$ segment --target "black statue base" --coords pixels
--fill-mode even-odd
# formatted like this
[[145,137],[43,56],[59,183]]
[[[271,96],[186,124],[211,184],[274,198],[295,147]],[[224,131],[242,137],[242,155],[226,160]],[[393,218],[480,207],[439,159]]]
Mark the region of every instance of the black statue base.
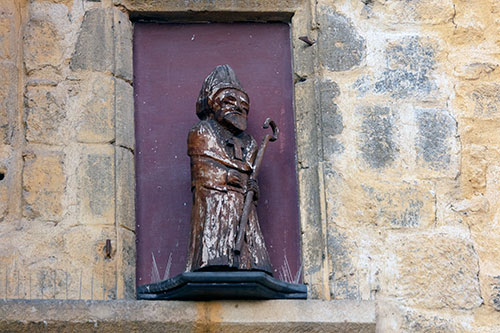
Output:
[[261,299],[307,299],[307,286],[300,284],[292,284],[277,280],[263,272],[255,271],[219,271],[217,272],[185,272],[165,281],[139,286],[137,290],[138,298],[148,300],[188,300],[243,299],[252,300]]

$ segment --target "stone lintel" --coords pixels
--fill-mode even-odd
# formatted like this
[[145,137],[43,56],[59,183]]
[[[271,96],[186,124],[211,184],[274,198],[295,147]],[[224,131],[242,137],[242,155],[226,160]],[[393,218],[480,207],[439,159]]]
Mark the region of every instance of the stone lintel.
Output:
[[229,11],[212,10],[190,11],[130,11],[130,19],[133,21],[158,21],[172,23],[182,23],[187,22],[191,23],[195,22],[204,23],[211,23],[215,22],[222,23],[245,22],[290,22],[295,10],[291,8],[280,11],[260,11],[246,10],[233,12]]
[[369,301],[274,300],[270,301],[222,301],[200,302],[166,301],[84,301],[40,300],[2,300],[0,304],[0,330],[12,332],[42,329],[47,332],[66,330],[93,330],[105,332],[128,331],[142,331],[155,332],[204,330],[250,332],[258,330],[317,331],[375,332],[375,301]]

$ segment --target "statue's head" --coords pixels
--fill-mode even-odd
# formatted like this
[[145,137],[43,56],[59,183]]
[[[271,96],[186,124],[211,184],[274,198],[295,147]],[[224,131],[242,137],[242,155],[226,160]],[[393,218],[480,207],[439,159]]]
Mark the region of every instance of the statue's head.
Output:
[[249,108],[249,100],[234,72],[229,65],[219,65],[208,75],[203,84],[197,101],[196,110],[197,116],[202,120],[211,118],[214,119],[224,127],[235,133],[243,132],[247,127],[247,120]]

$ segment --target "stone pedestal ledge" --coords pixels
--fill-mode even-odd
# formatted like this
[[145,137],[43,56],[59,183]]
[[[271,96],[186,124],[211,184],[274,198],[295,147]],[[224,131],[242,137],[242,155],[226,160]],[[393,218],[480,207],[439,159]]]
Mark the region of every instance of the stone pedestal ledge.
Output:
[[242,301],[219,301],[201,302],[167,301],[136,301],[132,300],[108,301],[40,300],[2,300],[0,304],[0,331],[18,332],[33,331],[85,331],[108,332],[165,332],[169,331],[184,332],[274,332],[278,331],[315,332],[375,332],[375,302],[302,300]]

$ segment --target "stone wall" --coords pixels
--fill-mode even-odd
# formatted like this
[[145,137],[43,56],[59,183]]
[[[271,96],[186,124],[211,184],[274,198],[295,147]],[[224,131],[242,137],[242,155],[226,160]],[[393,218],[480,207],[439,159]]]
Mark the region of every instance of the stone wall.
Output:
[[[126,14],[109,3],[78,1],[10,1],[0,6],[2,39],[1,49],[2,73],[9,74],[2,77],[1,131],[2,142],[0,195],[2,199],[0,208],[1,270],[0,276],[1,296],[7,298],[48,299],[113,299],[134,296],[134,250],[133,193],[133,120],[131,24]],[[105,253],[106,240],[111,241],[111,253]],[[123,197],[129,192],[132,199]]]
[[[333,0],[228,1],[43,0],[4,0],[0,5],[0,169],[0,297],[28,299],[109,299],[134,298],[135,275],[134,162],[132,63],[132,24],[129,18],[152,17],[166,20],[177,17],[230,20],[232,10],[238,19],[285,19],[293,13],[291,21],[295,85],[295,101],[304,275],[312,299],[377,301],[377,326],[380,331],[466,331],[495,332],[500,330],[500,229],[498,218],[500,191],[500,6],[496,0]],[[297,39],[307,35],[314,45],[310,46]],[[105,252],[106,241],[111,242],[111,252]]]

